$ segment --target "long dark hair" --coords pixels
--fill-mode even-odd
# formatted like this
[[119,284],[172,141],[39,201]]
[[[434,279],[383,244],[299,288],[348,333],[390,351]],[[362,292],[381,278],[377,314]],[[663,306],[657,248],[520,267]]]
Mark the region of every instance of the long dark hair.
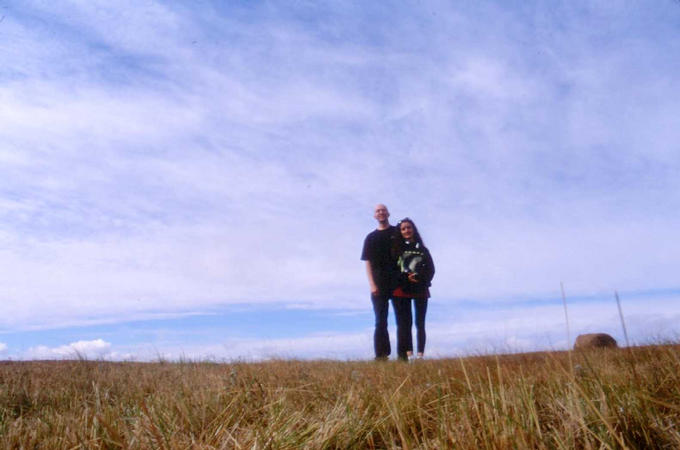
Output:
[[401,224],[405,222],[410,223],[413,229],[413,242],[420,244],[420,247],[425,247],[424,243],[414,222],[410,218],[406,217],[397,223],[395,231],[392,240],[392,256],[397,257],[401,254],[403,249],[405,245],[405,241],[402,235],[400,230]]

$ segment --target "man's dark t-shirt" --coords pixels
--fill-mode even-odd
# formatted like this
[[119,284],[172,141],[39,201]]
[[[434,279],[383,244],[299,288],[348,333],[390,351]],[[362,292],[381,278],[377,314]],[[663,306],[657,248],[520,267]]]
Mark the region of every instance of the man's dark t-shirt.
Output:
[[391,256],[392,237],[395,231],[395,226],[390,226],[383,230],[375,230],[367,235],[364,242],[361,258],[361,260],[371,261],[372,275],[380,293],[385,294],[391,293],[394,287],[396,265]]

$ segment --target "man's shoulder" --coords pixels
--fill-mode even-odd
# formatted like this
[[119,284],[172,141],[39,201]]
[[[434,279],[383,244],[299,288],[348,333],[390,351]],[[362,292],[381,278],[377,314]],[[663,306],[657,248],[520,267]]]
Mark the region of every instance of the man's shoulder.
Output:
[[379,233],[379,230],[377,229],[375,229],[373,230],[367,234],[365,239],[368,240],[369,240],[375,236]]
[[387,234],[391,234],[394,230],[396,228],[394,225],[390,225],[390,226],[386,228],[381,230],[379,229],[375,229],[367,234],[366,239],[368,239],[374,236],[377,236]]

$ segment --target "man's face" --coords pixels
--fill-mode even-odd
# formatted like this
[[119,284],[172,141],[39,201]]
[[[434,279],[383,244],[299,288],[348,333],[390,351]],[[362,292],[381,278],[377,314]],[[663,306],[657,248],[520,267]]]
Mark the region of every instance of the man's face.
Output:
[[387,221],[389,217],[389,213],[387,208],[385,205],[379,204],[380,205],[376,205],[374,212],[374,217],[378,222],[383,223]]

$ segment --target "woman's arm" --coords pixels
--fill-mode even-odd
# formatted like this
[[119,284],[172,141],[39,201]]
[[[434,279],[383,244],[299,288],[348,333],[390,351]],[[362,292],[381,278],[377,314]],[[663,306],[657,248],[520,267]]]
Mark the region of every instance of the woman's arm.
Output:
[[425,276],[425,281],[426,279],[428,285],[430,284],[432,279],[433,279],[435,272],[435,268],[433,260],[430,253],[428,249],[425,249],[426,265],[427,270]]

